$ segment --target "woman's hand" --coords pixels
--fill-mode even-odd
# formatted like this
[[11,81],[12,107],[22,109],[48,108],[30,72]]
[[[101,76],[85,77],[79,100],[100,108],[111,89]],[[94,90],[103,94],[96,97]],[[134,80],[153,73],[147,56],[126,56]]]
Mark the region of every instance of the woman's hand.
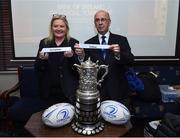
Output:
[[39,54],[39,58],[43,60],[48,60],[49,54],[45,52],[41,52],[40,50]]

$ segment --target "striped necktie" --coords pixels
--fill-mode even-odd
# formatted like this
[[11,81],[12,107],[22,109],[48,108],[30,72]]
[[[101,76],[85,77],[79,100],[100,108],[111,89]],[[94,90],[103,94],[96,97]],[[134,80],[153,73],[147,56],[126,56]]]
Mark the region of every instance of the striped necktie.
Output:
[[[101,49],[101,55],[103,58],[104,60],[106,57],[106,49]],[[101,39],[102,37],[101,45],[106,45],[106,41],[105,40],[106,36],[102,36]]]

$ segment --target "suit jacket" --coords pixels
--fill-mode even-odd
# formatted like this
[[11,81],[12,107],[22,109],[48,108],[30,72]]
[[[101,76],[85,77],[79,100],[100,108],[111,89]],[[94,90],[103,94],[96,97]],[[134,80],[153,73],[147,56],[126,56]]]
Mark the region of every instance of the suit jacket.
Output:
[[[70,58],[68,58],[64,57],[63,52],[59,52],[49,53],[49,57],[48,60],[42,60],[39,58],[39,51],[43,50],[42,49],[42,48],[53,47],[57,47],[57,45],[53,42],[46,44],[45,43],[45,39],[44,39],[40,41],[39,48],[37,56],[35,63],[35,69],[37,70],[39,86],[40,97],[44,98],[42,99],[47,99],[53,95],[55,99],[56,98],[59,97],[60,101],[58,102],[74,102],[75,98],[75,92],[78,86],[78,75],[77,71],[72,69],[72,67],[75,62],[74,56]],[[75,43],[79,42],[75,39],[72,38],[68,41],[65,39],[61,45],[60,47],[65,47],[70,46],[73,48]]]
[[[119,44],[120,48],[120,60],[117,60],[114,55],[109,49],[107,52],[106,59],[104,60],[101,55],[101,50],[97,49],[85,49],[85,55],[86,53],[85,60],[86,58],[86,61],[89,56],[93,62],[97,62],[95,61],[99,60],[99,64],[104,64],[108,65],[108,70],[109,70],[107,75],[105,78],[104,82],[102,82],[102,87],[100,88],[101,100],[105,100],[109,99],[119,101],[121,101],[129,97],[129,93],[130,93],[127,80],[125,74],[127,70],[127,66],[131,64],[133,61],[134,56],[133,55],[131,52],[131,49],[128,42],[126,37],[115,34],[110,33],[108,44],[110,45],[113,44]],[[87,44],[100,44],[98,37],[98,35],[97,35],[84,42]],[[101,70],[98,76],[98,80],[101,74],[102,75]]]

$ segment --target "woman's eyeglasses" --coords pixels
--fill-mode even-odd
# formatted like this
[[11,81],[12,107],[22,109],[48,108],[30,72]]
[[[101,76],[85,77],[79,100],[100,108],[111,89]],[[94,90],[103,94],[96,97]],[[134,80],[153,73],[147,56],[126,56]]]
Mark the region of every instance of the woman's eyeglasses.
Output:
[[66,15],[57,14],[53,14],[53,18],[66,18]]

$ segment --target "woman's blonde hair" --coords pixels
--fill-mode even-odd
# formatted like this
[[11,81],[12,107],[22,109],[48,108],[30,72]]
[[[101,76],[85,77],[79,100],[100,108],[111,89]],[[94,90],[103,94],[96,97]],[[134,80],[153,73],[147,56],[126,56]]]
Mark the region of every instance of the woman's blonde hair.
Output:
[[54,34],[52,28],[54,21],[59,19],[63,21],[65,23],[67,30],[67,32],[65,38],[69,41],[70,38],[69,31],[70,30],[68,21],[67,20],[65,15],[53,14],[53,16],[50,23],[49,28],[49,35],[45,40],[45,42],[46,44],[53,41],[54,39]]

